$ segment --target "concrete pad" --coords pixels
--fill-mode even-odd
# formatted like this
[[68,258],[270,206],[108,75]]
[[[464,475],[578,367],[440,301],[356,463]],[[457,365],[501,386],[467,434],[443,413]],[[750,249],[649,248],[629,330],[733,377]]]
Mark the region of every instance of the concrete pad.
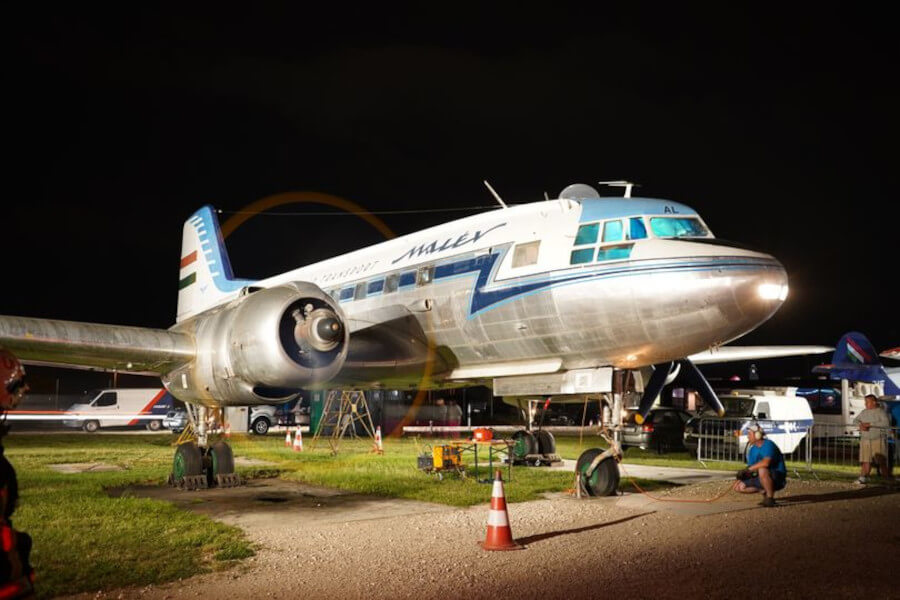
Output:
[[417,501],[365,495],[274,478],[250,480],[246,485],[232,488],[185,491],[166,486],[131,486],[109,490],[110,495],[116,497],[126,494],[171,502],[180,508],[203,514],[220,521],[249,530],[270,527],[275,523],[284,528],[362,521],[437,512],[449,512],[457,509],[441,505]]
[[[644,465],[625,463],[619,463],[620,476],[624,478],[631,477],[672,482],[679,485],[684,485],[729,479],[733,479],[734,475],[733,471],[718,471],[714,470]],[[564,459],[562,465],[550,467],[551,470],[560,470],[574,473],[576,460]]]
[[645,511],[664,511],[687,516],[699,516],[753,509],[757,508],[756,503],[762,498],[754,496],[752,500],[737,501],[720,499],[716,500],[714,496],[706,500],[686,499],[667,499],[636,493],[629,493],[618,498],[617,505],[626,508]]
[[87,472],[121,471],[125,469],[121,466],[104,463],[94,462],[86,463],[75,463],[53,464],[49,464],[48,467],[55,471],[66,474],[75,474]]

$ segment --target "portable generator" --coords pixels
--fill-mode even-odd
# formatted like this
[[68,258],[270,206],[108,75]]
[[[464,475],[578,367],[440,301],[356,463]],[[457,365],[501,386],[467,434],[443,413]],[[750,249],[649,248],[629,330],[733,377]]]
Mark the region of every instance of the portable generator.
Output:
[[417,457],[417,467],[424,472],[437,474],[441,478],[442,473],[450,471],[455,472],[462,476],[464,473],[464,466],[462,462],[462,452],[459,447],[451,445],[440,445],[432,447],[430,451],[427,450]]

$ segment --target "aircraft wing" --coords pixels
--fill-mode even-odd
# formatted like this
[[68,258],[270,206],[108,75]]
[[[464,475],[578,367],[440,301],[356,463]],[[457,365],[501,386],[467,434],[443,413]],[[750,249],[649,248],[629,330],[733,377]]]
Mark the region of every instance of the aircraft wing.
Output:
[[784,357],[821,354],[833,351],[833,347],[809,345],[811,346],[723,346],[692,355],[687,358],[696,364],[702,364]]
[[880,354],[881,357],[895,359],[900,361],[900,347],[896,347],[885,351]]
[[189,335],[157,329],[8,316],[0,316],[0,345],[11,351],[26,364],[115,371],[151,375],[160,375],[192,360],[195,352],[193,341]]

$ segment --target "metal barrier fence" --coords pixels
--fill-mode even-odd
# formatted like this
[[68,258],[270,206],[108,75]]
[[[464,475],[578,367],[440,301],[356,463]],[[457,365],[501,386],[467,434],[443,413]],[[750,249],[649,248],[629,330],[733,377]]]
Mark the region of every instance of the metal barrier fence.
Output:
[[762,427],[766,434],[782,451],[789,469],[799,474],[800,469],[810,470],[812,427],[810,423],[803,423],[767,420],[730,419],[710,418],[697,420],[691,432],[686,432],[685,444],[690,450],[695,444],[697,460],[704,465],[708,462],[728,462],[745,464],[748,447],[747,429],[751,423],[757,423]]
[[[890,469],[898,462],[898,428],[879,428],[873,427],[867,432],[861,432],[857,424],[815,424],[811,441],[811,469],[822,472],[831,471],[854,472],[859,466],[863,453],[881,454]],[[875,457],[867,461],[873,463],[871,472],[876,473],[875,463],[882,459]]]
[[[695,450],[697,460],[703,464],[714,462],[746,463],[746,454],[748,450],[747,427],[755,421],[766,431],[766,435],[781,449],[789,470],[799,476],[801,471],[855,473],[859,466],[861,457],[861,437],[859,426],[854,424],[821,424],[809,425],[788,421],[778,421],[710,418],[697,420],[685,433],[685,444],[689,450]],[[864,432],[862,438],[874,438],[867,450],[883,455],[889,470],[896,464],[900,464],[900,428],[871,428],[871,435]],[[880,459],[872,458],[872,473],[876,472],[876,464]]]

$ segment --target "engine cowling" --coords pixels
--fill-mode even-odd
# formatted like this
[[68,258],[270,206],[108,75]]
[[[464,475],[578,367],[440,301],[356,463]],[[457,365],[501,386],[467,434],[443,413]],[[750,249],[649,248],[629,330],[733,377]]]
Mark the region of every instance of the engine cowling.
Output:
[[186,330],[195,336],[198,353],[194,363],[166,375],[162,381],[177,398],[210,406],[265,404],[289,400],[302,389],[319,385],[333,378],[341,370],[347,355],[349,334],[340,306],[319,287],[307,282],[291,282],[276,287],[245,291],[239,298],[211,313],[205,313],[177,326],[179,330]]

